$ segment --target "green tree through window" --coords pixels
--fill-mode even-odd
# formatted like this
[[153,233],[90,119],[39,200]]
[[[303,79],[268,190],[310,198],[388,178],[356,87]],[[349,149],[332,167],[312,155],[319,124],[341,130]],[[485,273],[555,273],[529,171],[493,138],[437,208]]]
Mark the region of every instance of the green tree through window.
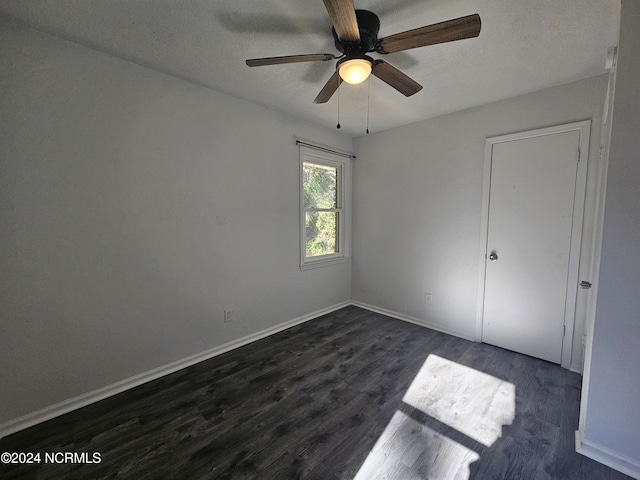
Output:
[[308,162],[303,162],[303,180],[305,223],[305,241],[306,257],[313,257],[338,253],[339,197],[339,167],[319,164]]

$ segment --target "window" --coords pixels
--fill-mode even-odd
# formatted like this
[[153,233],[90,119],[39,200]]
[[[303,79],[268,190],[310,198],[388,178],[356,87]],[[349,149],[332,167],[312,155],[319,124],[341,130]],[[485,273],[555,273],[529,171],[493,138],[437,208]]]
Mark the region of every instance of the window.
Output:
[[305,269],[344,261],[348,260],[347,218],[349,175],[349,158],[300,147],[301,193],[301,268]]

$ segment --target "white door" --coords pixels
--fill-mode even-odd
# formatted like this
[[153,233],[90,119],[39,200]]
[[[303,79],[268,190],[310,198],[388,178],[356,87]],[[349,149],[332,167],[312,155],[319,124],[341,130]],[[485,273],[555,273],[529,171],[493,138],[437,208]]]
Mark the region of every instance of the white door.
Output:
[[490,184],[489,189],[482,334],[481,341],[556,363],[569,364],[570,357],[563,363],[563,344],[570,352],[571,342],[565,342],[565,334],[572,336],[577,284],[577,275],[586,175],[586,157],[582,162],[584,168],[580,168],[581,136],[588,135],[588,126],[585,134],[584,128],[565,131],[558,128],[505,137],[491,142],[490,161]]

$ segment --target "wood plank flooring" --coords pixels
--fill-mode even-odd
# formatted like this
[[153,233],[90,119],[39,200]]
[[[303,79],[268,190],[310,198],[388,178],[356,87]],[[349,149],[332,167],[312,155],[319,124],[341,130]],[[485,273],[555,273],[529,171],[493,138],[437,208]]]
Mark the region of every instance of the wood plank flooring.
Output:
[[45,463],[26,465],[0,465],[1,479],[365,479],[400,479],[465,480],[469,479],[614,480],[630,478],[574,452],[574,443],[579,414],[580,376],[550,363],[483,344],[470,342],[351,306],[300,325],[79,410],[1,439],[0,452],[98,452],[101,463]]

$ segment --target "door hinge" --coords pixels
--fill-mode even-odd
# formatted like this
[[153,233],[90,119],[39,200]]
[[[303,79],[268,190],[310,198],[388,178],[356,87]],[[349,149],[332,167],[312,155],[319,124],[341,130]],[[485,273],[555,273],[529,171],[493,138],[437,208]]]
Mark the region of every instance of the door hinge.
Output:
[[566,325],[563,325],[563,337],[565,337],[566,333]]

